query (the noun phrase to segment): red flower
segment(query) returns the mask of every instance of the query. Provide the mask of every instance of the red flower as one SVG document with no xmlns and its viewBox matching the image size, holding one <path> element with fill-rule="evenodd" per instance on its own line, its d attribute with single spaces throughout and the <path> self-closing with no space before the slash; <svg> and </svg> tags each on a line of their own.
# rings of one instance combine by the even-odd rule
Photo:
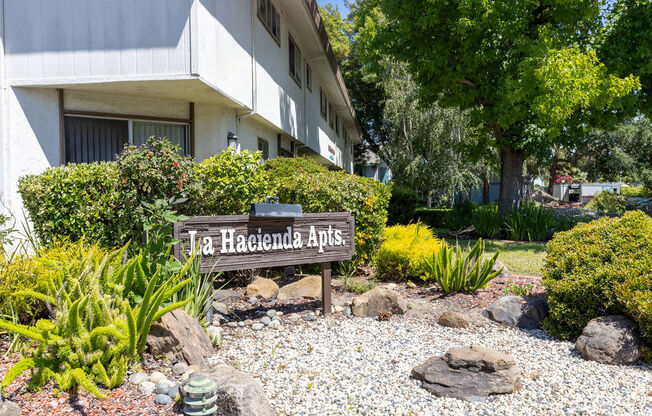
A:
<svg viewBox="0 0 652 416">
<path fill-rule="evenodd" d="M 174 166 L 177 167 L 175 166 L 179 166 L 178 162 L 174 162 Z"/>
</svg>

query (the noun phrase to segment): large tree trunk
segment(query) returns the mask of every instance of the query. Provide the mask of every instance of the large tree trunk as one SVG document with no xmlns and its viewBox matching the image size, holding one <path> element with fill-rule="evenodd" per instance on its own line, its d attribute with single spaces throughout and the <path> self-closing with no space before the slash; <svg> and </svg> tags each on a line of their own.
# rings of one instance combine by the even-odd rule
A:
<svg viewBox="0 0 652 416">
<path fill-rule="evenodd" d="M 522 151 L 507 145 L 503 145 L 500 149 L 501 165 L 500 190 L 499 197 L 499 210 L 502 215 L 510 213 L 514 206 L 519 206 L 523 195 L 523 166 L 526 159 L 526 155 Z"/>
<path fill-rule="evenodd" d="M 483 204 L 488 204 L 490 201 L 490 184 L 488 178 L 487 172 L 485 170 L 483 173 L 483 183 L 482 200 Z"/>
</svg>

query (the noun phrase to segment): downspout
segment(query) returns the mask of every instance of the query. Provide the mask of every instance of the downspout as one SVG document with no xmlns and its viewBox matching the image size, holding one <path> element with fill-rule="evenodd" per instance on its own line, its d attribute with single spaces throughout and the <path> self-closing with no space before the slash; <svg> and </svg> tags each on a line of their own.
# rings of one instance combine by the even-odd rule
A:
<svg viewBox="0 0 652 416">
<path fill-rule="evenodd" d="M 0 171 L 0 214 L 3 213 L 8 201 L 5 200 L 5 174 L 8 174 L 7 163 L 5 159 L 6 153 L 4 138 L 5 136 L 4 132 L 6 124 L 5 119 L 6 121 L 5 113 L 6 109 L 5 96 L 5 65 L 6 59 L 4 42 L 5 44 L 5 4 L 4 0 L 0 0 Z"/>
<path fill-rule="evenodd" d="M 251 12 L 251 74 L 252 96 L 252 110 L 243 114 L 238 115 L 236 110 L 236 135 L 240 137 L 240 120 L 255 115 L 257 112 L 257 87 L 256 54 L 255 29 L 256 10 L 255 5 L 255 0 L 250 0 Z"/>
</svg>

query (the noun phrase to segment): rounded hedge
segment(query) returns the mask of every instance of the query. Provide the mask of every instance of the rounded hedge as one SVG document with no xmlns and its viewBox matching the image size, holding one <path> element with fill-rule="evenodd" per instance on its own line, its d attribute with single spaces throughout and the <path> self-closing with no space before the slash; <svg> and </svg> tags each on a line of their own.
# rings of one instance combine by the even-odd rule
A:
<svg viewBox="0 0 652 416">
<path fill-rule="evenodd" d="M 544 322 L 544 327 L 551 335 L 563 338 L 576 338 L 591 319 L 608 314 L 626 314 L 639 324 L 643 338 L 652 342 L 652 218 L 639 211 L 630 211 L 620 218 L 603 218 L 586 224 L 582 223 L 568 231 L 556 233 L 547 246 L 547 254 L 543 269 L 543 283 L 546 289 L 550 313 Z"/>
</svg>

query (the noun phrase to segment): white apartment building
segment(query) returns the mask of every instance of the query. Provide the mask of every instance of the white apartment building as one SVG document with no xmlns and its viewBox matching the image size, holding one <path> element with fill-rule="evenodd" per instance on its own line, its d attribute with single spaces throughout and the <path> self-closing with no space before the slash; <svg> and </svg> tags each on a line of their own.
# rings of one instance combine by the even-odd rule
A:
<svg viewBox="0 0 652 416">
<path fill-rule="evenodd" d="M 20 213 L 22 205 L 16 189 L 19 177 L 69 162 L 88 162 L 113 159 L 126 143 L 141 144 L 150 136 L 165 137 L 181 146 L 186 153 L 201 161 L 228 148 L 229 144 L 240 149 L 261 150 L 264 158 L 307 154 L 323 164 L 353 172 L 353 143 L 360 141 L 360 128 L 318 12 L 316 0 L 0 0 L 0 198 L 9 210 Z"/>
</svg>

